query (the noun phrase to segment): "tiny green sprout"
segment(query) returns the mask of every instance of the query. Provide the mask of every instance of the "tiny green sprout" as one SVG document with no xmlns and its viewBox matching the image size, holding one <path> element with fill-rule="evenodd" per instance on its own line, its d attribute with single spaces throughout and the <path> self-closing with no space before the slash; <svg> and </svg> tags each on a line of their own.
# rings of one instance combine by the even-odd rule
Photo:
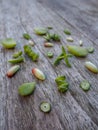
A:
<svg viewBox="0 0 98 130">
<path fill-rule="evenodd" d="M 24 33 L 23 36 L 25 39 L 30 40 L 31 38 L 31 37 L 28 33 Z"/>
<path fill-rule="evenodd" d="M 53 57 L 53 53 L 52 52 L 48 52 L 47 55 L 50 59 L 51 58 Z"/>
<path fill-rule="evenodd" d="M 65 62 L 68 67 L 71 67 L 71 64 L 69 62 L 69 58 L 72 57 L 72 54 L 67 54 L 65 49 L 62 45 L 62 53 L 58 56 L 54 62 L 54 65 L 58 65 L 63 58 Z"/>
<path fill-rule="evenodd" d="M 65 29 L 64 32 L 66 35 L 71 35 L 71 32 L 67 29 Z"/>
</svg>

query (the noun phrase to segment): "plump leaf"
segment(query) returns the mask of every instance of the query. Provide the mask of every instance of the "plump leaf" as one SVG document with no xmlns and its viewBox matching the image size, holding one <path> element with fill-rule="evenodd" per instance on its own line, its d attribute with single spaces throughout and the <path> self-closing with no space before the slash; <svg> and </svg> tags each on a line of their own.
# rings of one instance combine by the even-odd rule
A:
<svg viewBox="0 0 98 130">
<path fill-rule="evenodd" d="M 10 38 L 7 38 L 3 40 L 2 39 L 1 43 L 5 48 L 10 49 L 15 47 L 16 45 L 16 41 L 14 39 Z"/>
</svg>

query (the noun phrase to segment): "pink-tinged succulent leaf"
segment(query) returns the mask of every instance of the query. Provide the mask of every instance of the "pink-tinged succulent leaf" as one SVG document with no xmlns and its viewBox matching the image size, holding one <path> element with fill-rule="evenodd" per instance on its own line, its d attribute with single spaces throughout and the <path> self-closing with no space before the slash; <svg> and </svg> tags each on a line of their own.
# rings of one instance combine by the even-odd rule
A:
<svg viewBox="0 0 98 130">
<path fill-rule="evenodd" d="M 53 47 L 54 46 L 53 43 L 47 42 L 43 44 L 45 45 L 43 46 L 48 47 Z"/>
<path fill-rule="evenodd" d="M 98 74 L 98 70 L 97 66 L 92 63 L 93 62 L 87 61 L 85 63 L 85 67 L 92 72 Z"/>
<path fill-rule="evenodd" d="M 12 77 L 20 68 L 20 66 L 18 65 L 14 65 L 16 66 L 11 67 L 8 71 L 6 75 L 9 77 Z"/>
<path fill-rule="evenodd" d="M 35 77 L 41 80 L 45 80 L 46 77 L 45 77 L 44 73 L 40 70 L 36 68 L 34 68 L 33 70 L 32 68 L 32 73 L 33 73 Z"/>
</svg>

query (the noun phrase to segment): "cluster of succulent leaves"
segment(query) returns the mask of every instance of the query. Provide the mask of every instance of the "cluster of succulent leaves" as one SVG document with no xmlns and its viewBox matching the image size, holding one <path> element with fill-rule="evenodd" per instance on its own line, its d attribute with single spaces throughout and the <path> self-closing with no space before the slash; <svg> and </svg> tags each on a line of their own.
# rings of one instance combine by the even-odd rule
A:
<svg viewBox="0 0 98 130">
<path fill-rule="evenodd" d="M 59 76 L 55 79 L 55 83 L 56 82 L 58 86 L 56 87 L 58 87 L 58 91 L 63 93 L 67 91 L 68 89 L 69 84 L 68 83 L 65 76 Z"/>
<path fill-rule="evenodd" d="M 73 45 L 68 45 L 67 48 L 69 52 L 68 54 L 63 46 L 61 47 L 62 51 L 60 55 L 58 56 L 54 62 L 54 65 L 58 65 L 62 59 L 63 60 L 64 60 L 67 66 L 70 67 L 71 67 L 71 65 L 69 61 L 69 58 L 73 56 L 72 55 L 80 57 L 86 57 L 88 53 L 92 53 L 94 52 L 94 48 L 92 47 L 87 48 L 83 47 L 81 47 Z M 60 35 L 55 33 L 50 33 L 50 29 L 52 29 L 52 27 L 49 27 L 45 28 L 38 28 L 34 29 L 34 31 L 37 35 L 41 35 L 47 41 L 60 41 Z M 18 90 L 20 95 L 25 96 L 30 94 L 34 91 L 35 87 L 35 82 L 31 82 L 33 83 L 26 83 L 20 86 Z M 68 89 L 69 84 L 68 83 L 65 76 L 59 76 L 55 79 L 55 83 L 56 81 L 58 87 L 58 91 L 62 92 L 62 93 L 67 91 Z M 31 47 L 29 45 L 25 45 L 24 47 L 24 51 L 32 60 L 33 61 L 37 61 L 39 57 L 39 55 L 33 51 Z M 9 59 L 11 60 L 7 61 L 13 64 L 16 64 L 24 61 L 24 57 L 22 55 L 22 51 L 19 51 L 13 54 L 13 59 Z M 10 38 L 5 38 L 7 39 L 2 40 L 1 44 L 6 48 L 9 49 L 14 48 L 16 45 L 16 41 L 14 39 Z M 96 66 L 89 62 L 86 62 L 85 66 L 90 70 L 95 73 L 98 73 L 98 68 Z M 16 65 L 8 71 L 7 75 L 10 77 L 14 75 L 20 68 L 20 66 Z M 90 89 L 90 85 L 88 81 L 82 81 L 80 85 L 81 88 L 86 91 Z M 24 33 L 23 36 L 25 39 L 30 40 L 31 38 L 31 37 L 28 33 Z M 71 35 L 71 32 L 67 29 L 65 29 L 64 32 L 67 35 Z M 47 54 L 48 57 L 53 57 L 53 53 L 49 52 Z M 66 40 L 72 41 L 74 40 L 70 38 L 72 37 L 68 37 L 68 39 Z M 52 44 L 48 43 L 49 44 L 52 46 L 53 46 Z M 69 54 L 70 53 L 72 54 Z"/>
<path fill-rule="evenodd" d="M 65 62 L 68 67 L 71 67 L 71 65 L 68 58 L 72 57 L 72 54 L 68 54 L 63 46 L 62 47 L 62 53 L 58 56 L 54 62 L 54 65 L 58 65 L 60 62 L 60 61 L 64 59 Z"/>
<path fill-rule="evenodd" d="M 33 61 L 37 61 L 39 57 L 39 54 L 35 53 L 31 48 L 29 45 L 25 45 L 24 48 L 25 55 L 26 53 L 32 60 Z"/>
<path fill-rule="evenodd" d="M 60 41 L 60 35 L 53 33 L 53 34 L 48 31 L 51 29 L 52 29 L 52 27 L 49 27 L 45 28 L 36 28 L 35 27 L 34 32 L 38 35 L 44 36 L 42 37 L 47 41 Z"/>
<path fill-rule="evenodd" d="M 53 33 L 55 34 L 52 34 L 48 32 L 45 36 L 42 37 L 44 37 L 46 41 L 60 41 L 60 35 Z"/>
</svg>

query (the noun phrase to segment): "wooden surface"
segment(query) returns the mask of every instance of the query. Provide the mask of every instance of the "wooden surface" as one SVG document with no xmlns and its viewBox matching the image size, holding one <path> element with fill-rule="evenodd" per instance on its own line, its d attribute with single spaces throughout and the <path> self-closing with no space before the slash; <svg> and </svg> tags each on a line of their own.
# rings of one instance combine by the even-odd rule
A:
<svg viewBox="0 0 98 130">
<path fill-rule="evenodd" d="M 0 39 L 8 37 L 12 37 L 18 42 L 17 47 L 13 50 L 7 50 L 0 46 L 0 130 L 98 130 L 98 75 L 94 74 L 90 72 L 84 68 L 84 61 L 90 60 L 98 66 L 98 4 L 98 0 L 18 0 L 0 0 Z M 84 46 L 94 46 L 95 50 L 94 54 L 89 54 L 87 58 L 82 59 L 76 58 L 72 58 L 70 61 L 72 65 L 72 69 L 67 67 L 63 61 L 59 66 L 55 67 L 54 68 L 53 63 L 54 59 L 59 55 L 61 51 L 60 46 L 64 45 L 65 48 L 67 44 L 71 44 L 66 41 L 66 36 L 63 32 L 64 28 L 68 28 L 71 30 L 74 41 L 72 44 L 78 45 L 78 41 L 81 39 L 83 40 Z M 38 63 L 34 63 L 27 57 L 25 56 L 26 62 L 21 64 L 21 69 L 14 77 L 10 79 L 6 77 L 6 71 L 12 66 L 8 63 L 8 59 L 10 59 L 13 53 L 20 49 L 23 50 L 23 46 L 28 42 L 22 38 L 22 34 L 26 32 L 29 33 L 32 37 L 36 44 L 33 49 L 40 54 L 40 57 Z M 44 42 L 43 38 L 36 36 L 32 30 L 36 27 L 46 27 L 48 26 L 52 26 L 54 31 L 61 35 L 61 43 L 55 43 L 54 47 L 50 49 L 44 48 L 43 44 Z M 30 82 L 35 80 L 37 84 L 35 92 L 30 96 L 24 98 L 19 96 L 17 90 L 19 85 L 25 82 Z M 69 89 L 65 94 L 61 94 L 57 91 L 57 87 L 54 80 L 59 75 L 66 75 L 67 79 L 70 84 Z M 47 79 L 43 82 L 36 79 L 31 73 L 32 68 L 36 67 L 40 69 L 47 75 Z M 49 101 L 52 106 L 52 111 L 48 114 L 42 113 L 39 109 L 39 105 L 41 101 Z M 78 84 L 84 79 L 88 79 L 91 84 L 91 89 L 87 92 L 82 91 Z M 50 51 L 54 52 L 54 58 L 50 59 L 46 57 L 46 51 Z"/>
</svg>

